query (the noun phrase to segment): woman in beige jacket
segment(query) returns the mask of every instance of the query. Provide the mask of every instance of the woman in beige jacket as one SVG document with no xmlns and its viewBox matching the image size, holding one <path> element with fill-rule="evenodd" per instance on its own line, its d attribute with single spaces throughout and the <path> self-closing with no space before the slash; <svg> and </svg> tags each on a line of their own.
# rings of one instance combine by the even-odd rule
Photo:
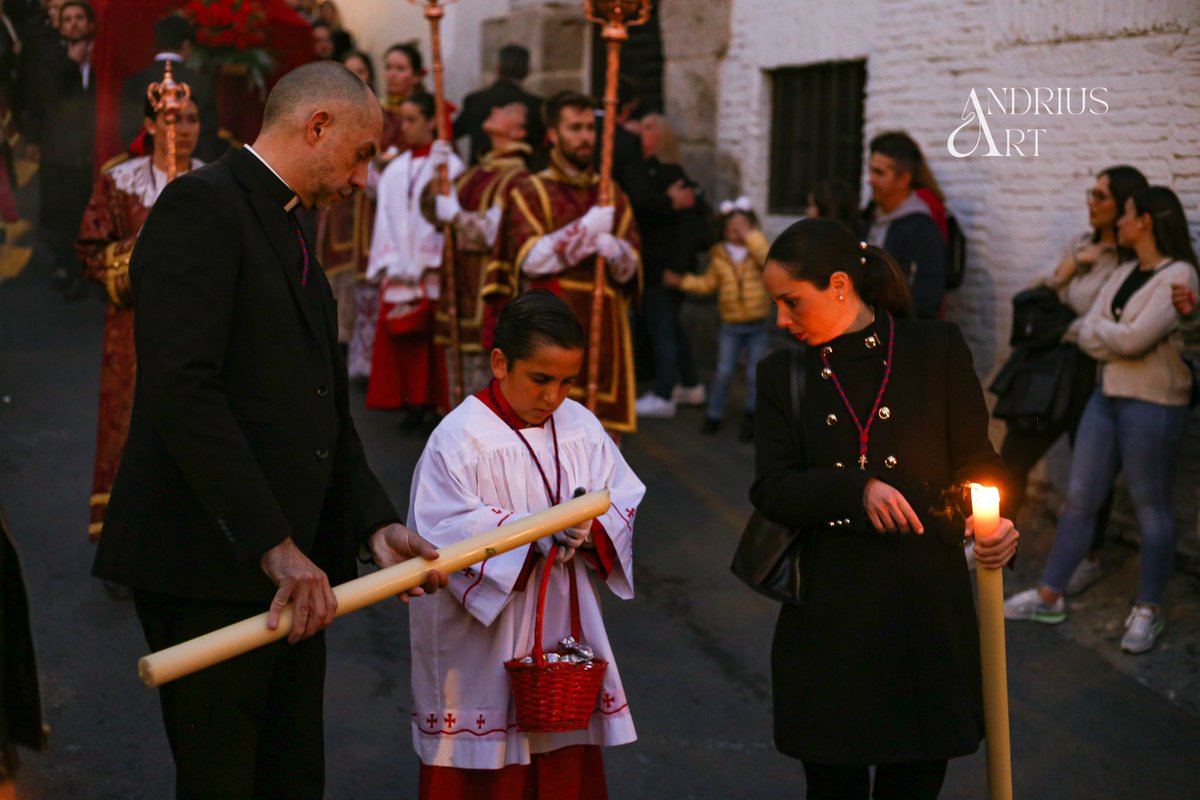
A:
<svg viewBox="0 0 1200 800">
<path fill-rule="evenodd" d="M 1074 311 L 1079 324 L 1090 309 L 1104 284 L 1121 263 L 1134 257 L 1131 251 L 1118 245 L 1116 224 L 1127 200 L 1133 193 L 1148 186 L 1148 181 L 1138 169 L 1127 165 L 1116 165 L 1100 171 L 1085 196 L 1089 230 L 1073 239 L 1051 272 L 1037 282 L 1056 291 L 1060 300 Z M 1037 431 L 1010 424 L 1000 448 L 1000 454 L 1012 475 L 1005 511 L 1015 518 L 1024 504 L 1029 473 L 1065 432 L 1073 448 L 1080 419 L 1095 388 L 1096 361 L 1081 353 L 1071 386 L 1067 410 L 1061 423 Z M 1082 560 L 1067 585 L 1066 593 L 1073 596 L 1104 575 L 1098 554 L 1112 506 L 1110 493 L 1096 515 L 1096 526 L 1088 557 Z M 1069 333 L 1065 340 L 1075 345 L 1075 337 Z"/>
<path fill-rule="evenodd" d="M 1170 188 L 1152 186 L 1134 193 L 1117 223 L 1119 243 L 1134 250 L 1138 258 L 1117 268 L 1082 321 L 1073 327 L 1080 349 L 1100 363 L 1098 387 L 1087 405 L 1077 435 L 1065 505 L 1040 586 L 1017 594 L 1005 603 L 1006 617 L 1055 624 L 1067 619 L 1063 595 L 1069 578 L 1088 549 L 1098 507 L 1123 467 L 1139 526 L 1141 541 L 1139 593 L 1127 620 L 1121 646 L 1129 654 L 1148 651 L 1164 628 L 1160 605 L 1170 571 L 1175 544 L 1175 527 L 1171 496 L 1173 473 L 1187 421 L 1192 376 L 1179 354 L 1178 325 L 1172 298 L 1172 284 L 1199 289 L 1196 257 L 1181 204 Z"/>
<path fill-rule="evenodd" d="M 762 270 L 770 246 L 760 229 L 748 199 L 743 197 L 735 201 L 724 201 L 720 207 L 723 240 L 710 248 L 708 268 L 703 275 L 682 275 L 669 271 L 664 274 L 663 285 L 694 294 L 717 294 L 721 323 L 716 376 L 708 400 L 707 416 L 701 432 L 714 435 L 723 417 L 726 398 L 741 355 L 745 354 L 746 399 L 744 416 L 739 431 L 739 440 L 753 441 L 757 365 L 765 354 L 768 342 L 766 319 L 771 310 L 771 301 L 762 281 Z"/>
</svg>

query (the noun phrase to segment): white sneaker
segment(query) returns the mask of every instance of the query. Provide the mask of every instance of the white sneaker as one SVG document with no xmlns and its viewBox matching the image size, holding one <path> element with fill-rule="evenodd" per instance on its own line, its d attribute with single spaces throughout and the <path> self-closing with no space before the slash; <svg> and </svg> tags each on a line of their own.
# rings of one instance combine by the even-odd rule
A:
<svg viewBox="0 0 1200 800">
<path fill-rule="evenodd" d="M 1126 653 L 1137 654 L 1145 652 L 1152 648 L 1157 638 L 1163 631 L 1165 624 L 1159 611 L 1149 606 L 1135 605 L 1131 611 L 1125 622 L 1126 632 L 1121 641 L 1121 649 Z"/>
<path fill-rule="evenodd" d="M 1065 594 L 1072 595 L 1080 593 L 1104 576 L 1104 571 L 1100 562 L 1085 557 L 1074 570 L 1065 589 Z"/>
<path fill-rule="evenodd" d="M 649 393 L 644 395 L 636 401 L 635 406 L 636 415 L 640 417 L 669 418 L 674 418 L 676 411 L 675 401 L 662 398 L 655 394 Z"/>
<path fill-rule="evenodd" d="M 1040 597 L 1039 589 L 1035 587 L 1021 592 L 1011 597 L 1004 602 L 1004 617 L 1010 620 L 1033 621 L 1045 624 L 1060 624 L 1067 618 L 1064 599 L 1060 597 L 1053 603 L 1046 604 Z"/>
<path fill-rule="evenodd" d="M 689 387 L 685 387 L 681 385 L 676 385 L 673 390 L 671 399 L 676 405 L 699 406 L 704 405 L 707 401 L 707 395 L 705 385 L 698 382 L 695 386 Z"/>
</svg>

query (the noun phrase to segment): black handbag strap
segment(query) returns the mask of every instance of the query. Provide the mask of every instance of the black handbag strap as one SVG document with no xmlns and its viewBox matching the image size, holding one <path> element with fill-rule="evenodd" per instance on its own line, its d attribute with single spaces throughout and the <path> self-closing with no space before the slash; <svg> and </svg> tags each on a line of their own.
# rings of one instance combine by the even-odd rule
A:
<svg viewBox="0 0 1200 800">
<path fill-rule="evenodd" d="M 805 368 L 808 348 L 804 344 L 792 349 L 790 359 L 791 374 L 790 379 L 791 408 L 792 412 L 792 433 L 797 456 L 801 466 L 806 468 L 808 464 L 807 441 L 804 422 L 805 418 L 804 414 L 806 391 L 806 380 L 807 376 Z"/>
</svg>

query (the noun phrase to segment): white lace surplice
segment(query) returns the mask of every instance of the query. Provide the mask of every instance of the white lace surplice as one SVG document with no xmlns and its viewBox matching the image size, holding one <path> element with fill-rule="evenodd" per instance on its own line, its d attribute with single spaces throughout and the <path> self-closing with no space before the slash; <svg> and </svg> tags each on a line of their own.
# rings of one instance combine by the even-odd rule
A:
<svg viewBox="0 0 1200 800">
<path fill-rule="evenodd" d="M 595 571 L 579 556 L 565 566 L 553 566 L 546 602 L 543 643 L 548 651 L 570 632 L 568 567 L 574 562 L 579 580 L 582 640 L 610 664 L 588 729 L 568 733 L 528 735 L 518 732 L 504 661 L 532 653 L 538 582 L 547 561 L 539 558 L 523 592 L 513 591 L 531 546 L 525 546 L 451 575 L 449 589 L 410 602 L 414 746 L 423 764 L 479 769 L 497 769 L 509 764 L 529 764 L 531 755 L 577 744 L 620 745 L 637 738 L 602 617 Z M 547 492 L 534 461 L 513 430 L 477 398 L 469 398 L 444 419 L 432 435 L 414 473 L 408 523 L 436 545 L 443 546 L 549 507 Z M 605 584 L 620 599 L 633 597 L 632 524 L 645 489 L 594 416 L 569 398 L 554 415 L 561 463 L 563 500 L 569 499 L 579 486 L 589 491 L 610 487 L 613 507 L 599 519 L 613 546 L 613 564 Z M 554 450 L 550 423 L 522 430 L 554 486 Z"/>
<path fill-rule="evenodd" d="M 421 193 L 437 173 L 427 156 L 414 157 L 410 149 L 394 159 L 385 169 L 379 181 L 377 207 L 366 277 L 373 281 L 380 277 L 386 278 L 389 285 L 384 298 L 388 303 L 406 303 L 423 296 L 436 300 L 440 291 L 439 270 L 443 254 L 443 236 L 420 212 Z M 451 155 L 448 169 L 451 180 L 457 178 L 464 168 L 457 156 Z"/>
</svg>

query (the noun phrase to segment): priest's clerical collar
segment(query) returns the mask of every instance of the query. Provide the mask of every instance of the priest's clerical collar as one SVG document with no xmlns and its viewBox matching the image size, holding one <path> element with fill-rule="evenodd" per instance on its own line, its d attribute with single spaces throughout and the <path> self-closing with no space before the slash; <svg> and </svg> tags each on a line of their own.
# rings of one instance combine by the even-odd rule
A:
<svg viewBox="0 0 1200 800">
<path fill-rule="evenodd" d="M 278 180 L 278 184 L 269 184 L 269 190 L 272 198 L 280 204 L 285 212 L 291 212 L 299 203 L 299 197 L 294 191 L 270 164 L 259 154 L 254 150 L 252 146 L 247 144 L 243 148 L 256 157 L 270 172 Z"/>
</svg>

